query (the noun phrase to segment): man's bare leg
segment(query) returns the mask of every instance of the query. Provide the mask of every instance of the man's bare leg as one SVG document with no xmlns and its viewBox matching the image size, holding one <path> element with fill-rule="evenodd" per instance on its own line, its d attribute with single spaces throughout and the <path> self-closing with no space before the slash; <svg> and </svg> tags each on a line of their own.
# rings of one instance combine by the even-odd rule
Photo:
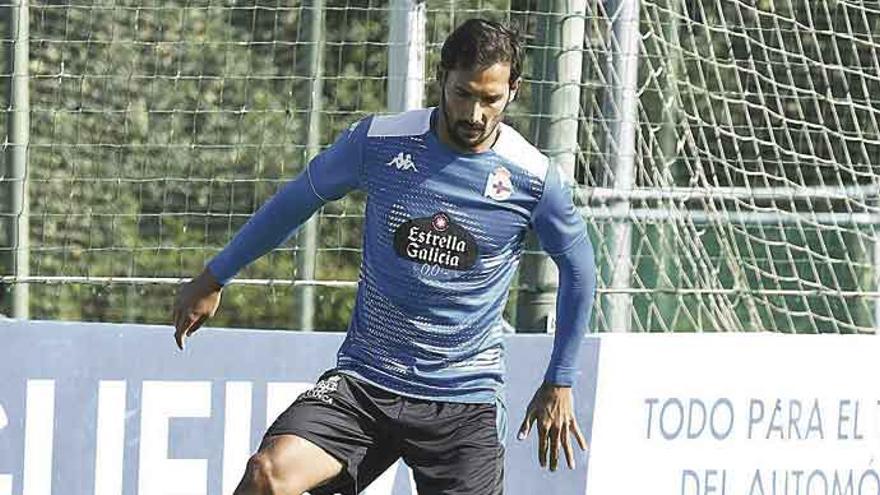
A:
<svg viewBox="0 0 880 495">
<path fill-rule="evenodd" d="M 344 466 L 339 461 L 314 444 L 300 437 L 292 435 L 277 435 L 265 440 L 256 454 L 249 459 L 244 477 L 235 491 L 233 495 L 299 495 L 323 484 L 340 474 Z"/>
</svg>

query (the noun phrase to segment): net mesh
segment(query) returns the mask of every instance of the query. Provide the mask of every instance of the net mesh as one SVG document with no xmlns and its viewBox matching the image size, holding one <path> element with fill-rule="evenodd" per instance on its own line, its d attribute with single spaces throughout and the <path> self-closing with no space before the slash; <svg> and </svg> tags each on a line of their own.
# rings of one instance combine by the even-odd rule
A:
<svg viewBox="0 0 880 495">
<path fill-rule="evenodd" d="M 609 301 L 623 293 L 630 308 L 629 325 L 635 331 L 874 332 L 880 257 L 877 242 L 880 129 L 879 9 L 873 2 L 784 0 L 645 0 L 640 2 L 634 180 L 632 188 L 614 187 L 619 171 L 611 142 L 615 51 L 622 43 L 613 33 L 625 2 L 586 2 L 585 20 L 576 171 L 581 208 L 590 227 L 601 269 L 594 328 L 614 331 Z M 302 168 L 308 154 L 308 123 L 313 76 L 310 55 L 319 46 L 324 59 L 320 144 L 326 146 L 356 118 L 385 111 L 390 5 L 379 1 L 327 1 L 319 12 L 306 3 L 262 0 L 137 2 L 84 0 L 30 3 L 30 49 L 31 127 L 28 170 L 30 202 L 30 311 L 33 318 L 166 323 L 177 280 L 196 274 L 260 205 Z M 363 196 L 355 194 L 320 211 L 317 253 L 305 253 L 297 236 L 241 273 L 242 286 L 226 292 L 216 325 L 273 328 L 293 328 L 296 284 L 316 284 L 316 328 L 344 330 L 352 305 L 360 253 Z M 545 111 L 535 93 L 556 86 L 536 69 L 535 54 L 546 48 L 538 33 L 549 18 L 545 1 L 427 1 L 427 104 L 438 101 L 433 75 L 443 38 L 463 19 L 480 16 L 517 24 L 527 41 L 526 85 L 509 116 L 513 124 L 535 141 Z M 621 224 L 631 228 L 631 247 L 623 253 L 609 240 Z M 297 271 L 299 256 L 316 256 L 316 279 L 304 280 Z M 632 262 L 623 288 L 610 284 L 622 254 Z M 4 260 L 10 255 L 8 227 L 17 219 L 12 206 L 4 205 Z M 307 28 L 314 13 L 323 16 L 324 38 L 318 46 Z M 9 55 L 13 29 L 3 17 L 2 48 Z M 5 263 L 3 277 L 6 292 L 20 282 Z M 1 123 L 5 129 L 12 109 L 5 95 Z M 2 82 L 7 86 L 12 72 L 5 68 Z M 0 177 L 2 195 L 11 181 Z"/>
<path fill-rule="evenodd" d="M 877 217 L 878 142 L 878 46 L 876 36 L 880 13 L 870 2 L 728 2 L 647 3 L 642 10 L 644 23 L 640 83 L 638 155 L 639 189 L 669 192 L 668 197 L 633 201 L 632 217 L 649 216 L 650 208 L 662 207 L 662 217 L 636 223 L 634 286 L 649 288 L 675 288 L 672 296 L 655 297 L 654 292 L 634 295 L 635 324 L 645 329 L 720 328 L 735 330 L 761 329 L 794 332 L 854 332 L 874 328 L 874 298 L 878 282 L 875 253 Z"/>
</svg>

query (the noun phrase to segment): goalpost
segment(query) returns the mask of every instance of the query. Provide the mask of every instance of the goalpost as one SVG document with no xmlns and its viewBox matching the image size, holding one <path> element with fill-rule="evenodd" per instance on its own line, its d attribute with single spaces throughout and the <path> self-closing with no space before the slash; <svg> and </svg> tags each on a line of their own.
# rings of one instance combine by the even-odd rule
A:
<svg viewBox="0 0 880 495">
<path fill-rule="evenodd" d="M 468 17 L 483 16 L 519 25 L 527 43 L 526 83 L 509 117 L 524 135 L 537 144 L 546 123 L 576 118 L 576 149 L 543 149 L 573 164 L 579 206 L 588 222 L 601 267 L 594 328 L 600 331 L 688 331 L 875 332 L 880 326 L 880 125 L 880 6 L 864 0 L 630 0 L 579 2 L 522 0 L 334 1 L 282 3 L 266 0 L 221 3 L 173 0 L 154 5 L 92 0 L 29 4 L 29 127 L 26 182 L 31 200 L 15 202 L 19 140 L 11 132 L 22 107 L 4 93 L 0 125 L 7 129 L 0 180 L 3 311 L 11 313 L 10 293 L 28 287 L 31 318 L 164 323 L 177 282 L 197 272 L 276 189 L 300 170 L 305 160 L 356 119 L 413 105 L 420 85 L 425 105 L 438 101 L 434 73 L 442 41 L 453 27 Z M 225 298 L 217 325 L 301 329 L 309 325 L 295 316 L 306 303 L 316 329 L 340 329 L 350 309 L 358 274 L 363 196 L 355 194 L 320 211 L 310 241 L 305 231 L 243 272 Z M 541 26 L 556 18 L 581 21 L 585 41 L 575 48 L 541 34 Z M 4 14 L 0 41 L 7 60 L 21 46 L 13 17 Z M 563 60 L 576 51 L 581 76 L 566 80 L 538 61 Z M 550 109 L 546 95 L 574 88 L 575 112 Z M 552 291 L 545 280 L 523 276 L 511 296 Z M 424 43 L 421 80 L 400 75 Z M 1 75 L 5 89 L 21 79 L 10 68 Z M 27 254 L 26 271 L 14 269 L 13 254 Z M 317 35 L 308 27 L 317 13 L 324 27 Z M 14 0 L 0 6 L 7 14 L 26 3 Z M 389 93 L 391 78 L 405 89 Z M 514 300 L 507 315 L 517 323 Z"/>
</svg>

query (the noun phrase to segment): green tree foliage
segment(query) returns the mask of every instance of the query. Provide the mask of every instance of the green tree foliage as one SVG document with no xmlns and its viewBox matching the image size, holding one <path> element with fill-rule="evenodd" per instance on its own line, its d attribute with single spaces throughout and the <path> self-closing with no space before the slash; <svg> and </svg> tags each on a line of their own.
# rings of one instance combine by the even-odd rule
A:
<svg viewBox="0 0 880 495">
<path fill-rule="evenodd" d="M 309 104 L 308 43 L 304 43 L 302 6 L 279 8 L 276 2 L 236 2 L 222 6 L 169 1 L 157 6 L 112 2 L 35 6 L 32 16 L 33 129 L 31 158 L 33 211 L 33 272 L 38 275 L 172 277 L 193 275 L 282 183 L 298 172 L 305 161 L 305 134 Z M 327 78 L 322 143 L 329 144 L 340 129 L 352 119 L 381 108 L 383 59 L 370 52 L 369 41 L 382 37 L 381 16 L 362 10 L 327 10 L 329 56 L 325 56 Z M 167 322 L 174 287 L 127 287 L 113 284 L 106 287 L 77 286 L 37 286 L 32 298 L 35 317 L 111 321 Z M 228 290 L 216 324 L 269 328 L 291 326 L 292 297 L 284 293 L 265 305 L 265 289 L 235 289 Z M 357 229 L 338 227 L 358 211 L 357 201 L 331 206 L 321 229 L 328 234 L 324 247 L 357 247 Z M 245 270 L 242 278 L 295 279 L 295 241 Z M 320 292 L 319 298 L 334 300 L 320 309 L 318 327 L 342 329 L 351 305 L 340 304 L 339 290 Z M 322 252 L 321 277 L 354 280 L 357 260 Z M 363 83 L 352 77 L 360 72 L 376 76 L 376 81 Z M 352 50 L 346 43 L 353 36 L 363 42 Z"/>
</svg>

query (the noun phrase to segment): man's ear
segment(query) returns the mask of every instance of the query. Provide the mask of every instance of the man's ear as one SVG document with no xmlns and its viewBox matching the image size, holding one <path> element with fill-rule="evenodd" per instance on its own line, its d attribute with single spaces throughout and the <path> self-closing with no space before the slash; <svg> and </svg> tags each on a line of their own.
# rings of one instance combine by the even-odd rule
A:
<svg viewBox="0 0 880 495">
<path fill-rule="evenodd" d="M 510 84 L 510 91 L 508 100 L 508 104 L 513 102 L 515 99 L 521 83 L 521 78 L 519 78 Z"/>
</svg>

